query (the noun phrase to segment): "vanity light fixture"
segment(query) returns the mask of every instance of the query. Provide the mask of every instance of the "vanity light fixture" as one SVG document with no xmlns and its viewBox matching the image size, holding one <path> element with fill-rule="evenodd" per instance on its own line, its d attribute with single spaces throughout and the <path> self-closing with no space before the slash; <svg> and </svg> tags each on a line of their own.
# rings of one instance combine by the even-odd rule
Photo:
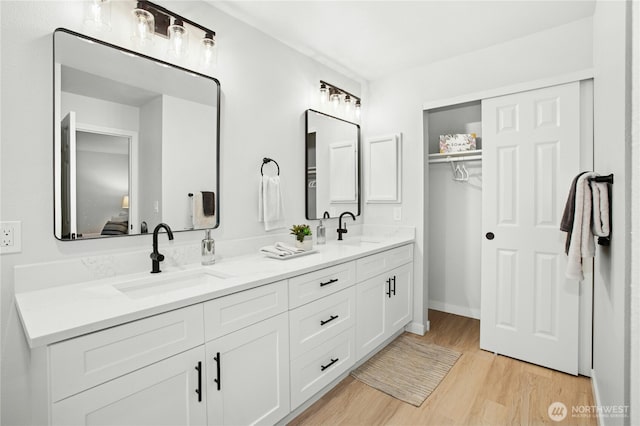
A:
<svg viewBox="0 0 640 426">
<path fill-rule="evenodd" d="M 161 6 L 145 0 L 139 0 L 133 12 L 134 22 L 133 39 L 144 45 L 145 40 L 151 41 L 153 35 L 169 39 L 168 53 L 177 58 L 184 58 L 189 50 L 189 35 L 196 37 L 199 30 L 202 34 L 199 47 L 200 65 L 205 70 L 216 64 L 217 58 L 217 43 L 215 39 L 216 32 L 179 15 Z"/>
<path fill-rule="evenodd" d="M 124 209 L 128 209 L 129 207 L 129 197 L 128 195 L 124 195 L 122 198 L 121 204 L 121 208 Z"/>
<path fill-rule="evenodd" d="M 352 115 L 355 114 L 356 119 L 360 119 L 361 107 L 361 99 L 358 97 L 336 86 L 321 80 L 320 83 L 320 104 L 325 105 L 328 99 L 332 106 L 334 111 L 338 111 L 341 104 L 344 104 L 344 108 L 343 112 L 347 119 L 352 119 Z"/>
<path fill-rule="evenodd" d="M 109 31 L 111 28 L 111 0 L 91 0 L 86 2 L 84 7 L 85 11 L 84 16 L 85 14 L 84 20 L 85 26 L 91 31 L 99 32 L 102 31 Z"/>
</svg>

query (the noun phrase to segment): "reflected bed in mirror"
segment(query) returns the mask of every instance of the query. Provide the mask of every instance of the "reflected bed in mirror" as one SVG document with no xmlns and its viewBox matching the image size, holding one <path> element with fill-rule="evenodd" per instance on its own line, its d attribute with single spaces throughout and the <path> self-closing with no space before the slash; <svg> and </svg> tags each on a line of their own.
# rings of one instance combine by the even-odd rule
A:
<svg viewBox="0 0 640 426">
<path fill-rule="evenodd" d="M 216 79 L 133 52 L 65 29 L 57 29 L 54 33 L 54 136 L 55 237 L 62 240 L 71 240 L 146 233 L 163 221 L 175 231 L 218 227 L 219 223 L 219 142 L 220 84 Z"/>
<path fill-rule="evenodd" d="M 329 212 L 330 217 L 335 218 L 345 211 L 349 211 L 360 216 L 360 194 L 359 161 L 360 125 L 310 109 L 305 112 L 306 132 L 306 166 L 305 170 L 306 188 L 306 218 L 310 220 L 323 218 L 324 212 Z"/>
</svg>

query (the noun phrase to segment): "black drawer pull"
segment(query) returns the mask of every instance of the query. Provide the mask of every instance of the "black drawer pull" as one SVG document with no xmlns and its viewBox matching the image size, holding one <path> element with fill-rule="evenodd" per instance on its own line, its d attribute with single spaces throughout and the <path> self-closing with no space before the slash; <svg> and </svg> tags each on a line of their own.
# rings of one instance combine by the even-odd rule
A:
<svg viewBox="0 0 640 426">
<path fill-rule="evenodd" d="M 396 276 L 394 275 L 392 279 L 393 281 L 393 289 L 391 290 L 394 296 L 396 295 Z"/>
<path fill-rule="evenodd" d="M 221 389 L 221 361 L 220 352 L 217 352 L 216 357 L 215 355 L 214 359 L 216 362 L 217 378 L 214 379 L 214 382 L 217 383 L 217 390 L 220 391 Z"/>
<path fill-rule="evenodd" d="M 197 393 L 198 397 L 198 402 L 202 402 L 202 363 L 200 360 L 195 368 L 196 371 L 197 369 L 198 375 L 198 386 L 196 390 L 194 391 Z"/>
<path fill-rule="evenodd" d="M 331 357 L 331 362 L 329 364 L 321 366 L 321 371 L 323 371 L 330 367 L 331 366 L 335 363 L 338 362 L 339 358 L 334 359 L 332 358 Z"/>
<path fill-rule="evenodd" d="M 329 281 L 325 282 L 321 282 L 320 285 L 321 287 L 340 281 L 336 278 L 334 279 L 330 279 Z"/>
<path fill-rule="evenodd" d="M 320 321 L 320 325 L 323 326 L 328 323 L 338 318 L 340 316 L 336 315 L 331 315 L 329 319 L 327 320 L 322 320 Z"/>
<path fill-rule="evenodd" d="M 391 295 L 391 278 L 390 278 L 386 281 L 388 288 L 388 292 L 387 290 L 386 294 L 390 299 Z"/>
</svg>

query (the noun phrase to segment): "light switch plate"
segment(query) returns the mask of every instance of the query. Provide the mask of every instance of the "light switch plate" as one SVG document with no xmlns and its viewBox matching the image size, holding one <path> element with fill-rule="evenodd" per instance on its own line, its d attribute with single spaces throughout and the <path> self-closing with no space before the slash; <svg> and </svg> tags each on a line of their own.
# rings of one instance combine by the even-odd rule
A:
<svg viewBox="0 0 640 426">
<path fill-rule="evenodd" d="M 402 207 L 394 207 L 393 212 L 393 219 L 396 221 L 401 221 L 402 219 Z"/>
<path fill-rule="evenodd" d="M 21 221 L 4 221 L 0 223 L 0 254 L 15 253 L 21 252 Z"/>
</svg>

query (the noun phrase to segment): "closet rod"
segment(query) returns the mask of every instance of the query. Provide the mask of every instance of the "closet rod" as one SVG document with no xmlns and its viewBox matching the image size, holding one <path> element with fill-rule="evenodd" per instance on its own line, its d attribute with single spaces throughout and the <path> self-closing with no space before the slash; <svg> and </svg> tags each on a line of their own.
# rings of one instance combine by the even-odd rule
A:
<svg viewBox="0 0 640 426">
<path fill-rule="evenodd" d="M 479 155 L 475 155 L 473 156 L 469 156 L 463 157 L 465 156 L 457 157 L 450 157 L 433 159 L 429 159 L 429 163 L 446 163 L 462 161 L 470 161 L 481 160 L 483 156 Z"/>
</svg>

